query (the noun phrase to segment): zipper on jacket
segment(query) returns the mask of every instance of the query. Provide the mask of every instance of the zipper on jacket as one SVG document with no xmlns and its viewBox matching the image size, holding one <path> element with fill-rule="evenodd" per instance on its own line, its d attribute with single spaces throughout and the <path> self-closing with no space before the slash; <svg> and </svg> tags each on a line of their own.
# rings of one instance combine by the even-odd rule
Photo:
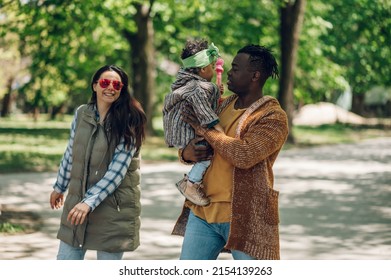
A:
<svg viewBox="0 0 391 280">
<path fill-rule="evenodd" d="M 82 248 L 83 246 L 83 245 L 79 240 L 77 233 L 77 228 L 79 227 L 75 226 L 73 228 L 73 233 L 74 239 L 75 239 L 77 243 L 79 248 Z"/>
<path fill-rule="evenodd" d="M 95 171 L 95 175 L 98 175 L 98 172 L 104 160 L 106 155 L 109 148 L 107 150 L 106 148 L 104 155 L 103 155 L 101 160 L 96 170 Z M 102 126 L 104 129 L 104 126 L 100 123 L 99 122 L 98 126 Z M 106 138 L 107 140 L 107 137 Z"/>
<path fill-rule="evenodd" d="M 113 194 L 113 198 L 117 207 L 117 211 L 120 212 L 120 208 L 119 201 L 116 196 L 114 192 Z"/>
</svg>

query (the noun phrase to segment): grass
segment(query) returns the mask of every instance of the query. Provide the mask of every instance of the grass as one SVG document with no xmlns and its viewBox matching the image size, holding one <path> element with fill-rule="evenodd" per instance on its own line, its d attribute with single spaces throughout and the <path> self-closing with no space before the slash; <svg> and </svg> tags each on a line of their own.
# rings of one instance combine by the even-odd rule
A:
<svg viewBox="0 0 391 280">
<path fill-rule="evenodd" d="M 0 233 L 13 234 L 17 233 L 21 233 L 25 231 L 24 227 L 20 225 L 13 224 L 8 222 L 3 222 L 5 223 L 0 223 Z"/>
<path fill-rule="evenodd" d="M 381 127 L 373 127 L 342 124 L 334 124 L 332 125 L 323 125 L 315 127 L 305 126 L 295 126 L 293 129 L 293 134 L 296 140 L 295 146 L 300 147 L 319 145 L 324 145 L 346 143 L 351 143 L 366 139 L 381 137 L 391 137 L 391 130 Z M 286 145 L 287 147 L 291 147 L 291 145 Z"/>
<path fill-rule="evenodd" d="M 0 173 L 23 172 L 57 171 L 62 156 L 66 147 L 69 135 L 69 130 L 72 116 L 65 116 L 62 120 L 48 121 L 46 116 L 42 116 L 39 120 L 35 122 L 29 119 L 28 116 L 22 115 L 6 119 L 0 119 Z M 317 127 L 294 127 L 293 132 L 297 142 L 294 145 L 286 144 L 283 149 L 289 149 L 297 147 L 331 144 L 346 143 L 376 137 L 391 136 L 391 131 L 388 129 L 351 126 L 339 124 L 333 125 L 325 125 Z M 164 142 L 161 124 L 161 120 L 156 119 L 154 125 L 158 130 L 158 136 L 148 137 L 142 149 L 142 157 L 144 162 L 169 161 L 173 161 L 177 160 L 177 151 L 173 148 L 167 148 Z"/>
<path fill-rule="evenodd" d="M 175 148 L 167 148 L 163 137 L 161 136 L 154 136 L 152 137 L 148 137 L 142 148 L 142 157 L 143 161 L 149 162 L 164 161 L 173 161 L 178 160 L 178 156 L 177 151 Z"/>
<path fill-rule="evenodd" d="M 23 234 L 27 233 L 31 233 L 39 230 L 43 223 L 42 219 L 38 213 L 27 211 L 23 211 L 20 209 L 16 209 L 9 205 L 0 206 L 1 210 L 0 215 L 0 234 L 5 234 L 10 235 L 23 233 Z"/>
<path fill-rule="evenodd" d="M 57 166 L 59 162 L 59 158 L 66 148 L 66 140 L 69 135 L 69 129 L 55 128 L 4 128 L 0 127 L 0 168 L 2 172 L 13 171 L 42 171 L 50 169 L 55 161 Z"/>
</svg>

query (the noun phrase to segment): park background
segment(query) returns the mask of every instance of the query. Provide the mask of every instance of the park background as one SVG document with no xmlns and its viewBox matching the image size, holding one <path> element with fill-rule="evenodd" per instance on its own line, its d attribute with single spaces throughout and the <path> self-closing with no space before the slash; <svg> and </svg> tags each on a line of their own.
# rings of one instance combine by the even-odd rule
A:
<svg viewBox="0 0 391 280">
<path fill-rule="evenodd" d="M 42 220 L 42 210 L 14 205 L 6 200 L 9 186 L 25 184 L 24 174 L 38 185 L 41 179 L 50 194 L 50 183 L 43 179 L 53 177 L 66 146 L 73 112 L 79 105 L 88 101 L 91 95 L 90 80 L 96 69 L 105 64 L 115 64 L 125 69 L 130 75 L 132 93 L 142 104 L 148 117 L 148 136 L 142 152 L 143 163 L 159 170 L 158 166 L 174 164 L 173 168 L 185 173 L 183 167 L 175 165 L 177 161 L 176 151 L 166 148 L 163 139 L 161 112 L 163 97 L 167 94 L 180 66 L 180 54 L 187 38 L 204 38 L 218 46 L 225 62 L 223 80 L 238 49 L 248 44 L 265 45 L 273 50 L 279 65 L 280 79 L 267 81 L 265 94 L 277 97 L 289 117 L 290 135 L 282 152 L 355 142 L 371 138 L 390 138 L 391 102 L 391 1 L 383 0 L 277 1 L 262 0 L 224 1 L 199 0 L 193 1 L 170 0 L 164 1 L 107 0 L 103 1 L 45 0 L 29 1 L 1 0 L 0 5 L 0 179 L 2 213 L 0 220 L 2 238 L 16 238 L 20 235 L 40 231 L 42 222 L 33 227 L 29 221 Z M 169 197 L 177 201 L 167 215 L 172 220 L 180 209 L 181 199 L 173 190 Z M 390 226 L 390 205 L 384 205 L 385 217 L 381 224 Z M 390 173 L 387 168 L 381 185 L 390 186 Z M 389 187 L 381 193 L 381 201 L 391 200 Z M 180 176 L 163 170 L 167 179 L 171 175 L 172 184 Z M 383 235 L 381 244 L 390 246 L 390 235 Z M 382 249 L 381 258 L 391 259 L 390 251 Z M 158 207 L 145 211 L 162 215 Z M 381 160 L 390 160 L 384 149 Z M 177 249 L 167 257 L 175 258 Z M 29 258 L 28 253 L 16 258 Z M 55 239 L 55 223 L 51 237 Z M 168 231 L 170 224 L 161 224 Z M 153 180 L 146 175 L 145 182 Z M 162 235 L 161 243 L 167 242 Z M 17 181 L 10 183 L 9 177 Z"/>
</svg>

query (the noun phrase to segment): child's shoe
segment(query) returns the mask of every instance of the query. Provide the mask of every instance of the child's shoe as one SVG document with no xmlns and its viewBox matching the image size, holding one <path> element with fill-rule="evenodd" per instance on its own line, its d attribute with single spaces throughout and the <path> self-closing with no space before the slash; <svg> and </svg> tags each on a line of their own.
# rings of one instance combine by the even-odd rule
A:
<svg viewBox="0 0 391 280">
<path fill-rule="evenodd" d="M 200 183 L 193 183 L 188 180 L 188 176 L 185 174 L 184 178 L 178 182 L 177 181 L 176 186 L 181 193 L 190 201 L 195 204 L 201 206 L 205 206 L 209 204 L 210 202 L 209 197 L 208 199 L 202 189 L 204 186 Z"/>
</svg>

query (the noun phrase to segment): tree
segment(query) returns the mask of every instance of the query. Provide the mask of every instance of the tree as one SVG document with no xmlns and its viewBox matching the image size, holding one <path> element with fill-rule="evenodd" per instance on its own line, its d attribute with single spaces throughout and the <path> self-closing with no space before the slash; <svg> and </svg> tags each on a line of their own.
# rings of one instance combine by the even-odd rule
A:
<svg viewBox="0 0 391 280">
<path fill-rule="evenodd" d="M 150 0 L 96 1 L 92 0 L 44 1 L 9 1 L 1 7 L 1 17 L 12 15 L 6 23 L 0 21 L 2 34 L 16 34 L 19 42 L 11 48 L 29 61 L 29 80 L 19 91 L 21 99 L 26 100 L 25 111 L 55 112 L 61 105 L 69 108 L 66 112 L 72 112 L 76 106 L 89 100 L 89 79 L 95 70 L 104 64 L 117 64 L 129 72 L 134 95 L 141 101 L 149 118 L 148 129 L 152 133 L 152 117 L 161 115 L 159 107 L 173 80 L 176 71 L 168 70 L 162 66 L 167 61 L 177 69 L 181 64 L 180 53 L 187 38 L 202 37 L 218 46 L 226 62 L 224 66 L 227 71 L 237 50 L 247 44 L 262 44 L 274 50 L 281 69 L 280 82 L 272 80 L 266 84 L 265 94 L 277 96 L 287 113 L 292 128 L 293 110 L 301 104 L 328 100 L 333 92 L 339 91 L 349 82 L 355 92 L 365 92 L 367 86 L 390 84 L 390 48 L 384 47 L 390 45 L 390 2 L 385 0 L 327 1 L 284 0 L 278 1 L 263 0 L 221 1 L 199 0 L 193 1 L 163 0 Z M 6 88 L 4 78 L 0 81 L 2 89 Z M 304 6 L 306 11 L 306 19 L 303 23 Z"/>
<path fill-rule="evenodd" d="M 29 76 L 26 70 L 29 59 L 27 57 L 23 57 L 17 49 L 18 44 L 20 44 L 20 38 L 15 32 L 7 32 L 3 29 L 0 35 L 0 75 L 4 84 L 0 86 L 0 96 L 3 95 L 0 117 L 6 117 L 10 115 L 12 104 L 15 98 L 15 92 L 25 81 Z M 15 18 L 16 14 L 11 12 L 3 15 L 0 19 L 0 25 L 6 25 Z M 15 4 L 10 2 L 6 5 L 13 5 Z"/>
<path fill-rule="evenodd" d="M 275 2 L 267 0 L 221 1 L 211 1 L 207 0 L 185 1 L 168 0 L 156 2 L 155 7 L 154 25 L 155 29 L 155 44 L 157 52 L 157 59 L 167 65 L 166 60 L 176 63 L 176 67 L 168 67 L 173 70 L 181 65 L 180 54 L 186 40 L 190 38 L 203 38 L 217 45 L 222 56 L 226 62 L 224 66 L 225 70 L 223 77 L 224 82 L 232 60 L 238 50 L 248 44 L 259 44 L 267 46 L 274 50 L 277 58 L 279 57 L 277 28 L 278 30 L 278 14 Z M 175 74 L 160 71 L 158 77 L 160 86 L 165 81 L 166 89 L 158 88 L 158 100 L 162 103 L 162 95 L 166 94 L 169 89 L 169 84 Z M 270 80 L 265 87 L 265 92 L 276 97 L 278 85 L 277 80 Z M 226 90 L 225 95 L 231 94 Z M 165 80 L 161 81 L 164 76 Z"/>
<path fill-rule="evenodd" d="M 298 0 L 294 1 L 285 1 L 280 9 L 280 31 L 281 63 L 281 73 L 278 97 L 280 103 L 283 109 L 287 112 L 289 128 L 288 142 L 293 143 L 294 141 L 294 137 L 292 132 L 294 107 L 294 96 L 293 92 L 294 88 L 294 77 L 297 58 L 297 53 L 299 38 L 303 20 L 306 2 L 306 0 Z"/>
<path fill-rule="evenodd" d="M 18 90 L 27 104 L 25 109 L 34 112 L 35 118 L 40 111 L 48 111 L 55 106 L 60 106 L 66 102 L 77 104 L 75 97 L 79 94 L 83 101 L 87 100 L 85 92 L 88 87 L 88 79 L 105 49 L 105 45 L 96 43 L 100 34 L 94 34 L 95 26 L 90 24 L 89 17 L 96 15 L 91 11 L 100 11 L 99 6 L 95 5 L 95 1 L 84 1 L 82 5 L 76 5 L 75 1 L 31 1 L 27 2 L 11 1 L 4 6 L 2 12 L 8 15 L 14 15 L 2 26 L 7 34 L 12 33 L 17 34 L 19 41 L 18 50 L 23 57 L 29 58 L 29 65 L 30 79 Z M 103 34 L 107 38 L 111 34 Z"/>
<path fill-rule="evenodd" d="M 135 32 L 133 32 L 128 29 L 123 29 L 123 33 L 131 48 L 132 78 L 134 95 L 141 103 L 148 119 L 147 128 L 147 134 L 153 134 L 153 122 L 152 124 L 155 95 L 155 59 L 154 36 L 154 29 L 151 14 L 154 1 L 150 0 L 149 4 L 145 3 L 135 3 L 133 4 L 136 10 L 134 18 L 137 27 Z"/>
<path fill-rule="evenodd" d="M 3 92 L 2 106 L 1 107 L 0 117 L 6 117 L 10 115 L 12 103 L 15 97 L 15 85 L 21 84 L 23 79 L 26 74 L 25 69 L 25 65 L 26 59 L 22 58 L 19 52 L 15 51 L 15 45 L 19 42 L 16 34 L 8 33 L 3 36 L 0 40 L 0 75 L 5 84 L 4 83 L 4 88 L 0 90 L 0 93 Z"/>
<path fill-rule="evenodd" d="M 321 38 L 325 45 L 330 46 L 325 54 L 331 60 L 337 64 L 343 66 L 345 71 L 344 75 L 352 90 L 353 94 L 353 104 L 352 111 L 363 115 L 364 106 L 363 105 L 365 94 L 372 87 L 381 85 L 390 86 L 391 82 L 391 2 L 382 0 L 377 1 L 367 0 L 354 0 L 342 1 L 333 0 L 328 2 L 328 10 L 324 17 L 325 20 L 329 22 L 332 27 L 329 33 L 325 35 Z"/>
</svg>

